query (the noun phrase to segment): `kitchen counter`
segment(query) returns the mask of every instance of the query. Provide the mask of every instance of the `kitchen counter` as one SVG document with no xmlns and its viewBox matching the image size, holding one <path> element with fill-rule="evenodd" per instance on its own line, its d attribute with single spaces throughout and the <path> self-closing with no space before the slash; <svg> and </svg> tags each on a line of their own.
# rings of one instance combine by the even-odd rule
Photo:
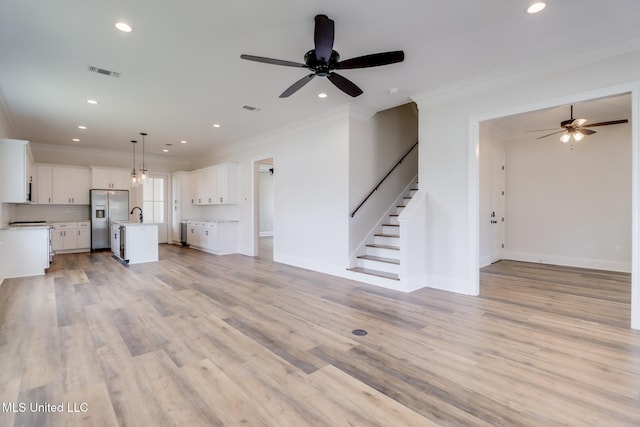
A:
<svg viewBox="0 0 640 427">
<path fill-rule="evenodd" d="M 111 245 L 114 255 L 121 260 L 129 264 L 133 264 L 158 261 L 158 228 L 157 224 L 136 222 L 132 221 L 114 221 L 111 226 L 111 231 L 112 241 Z"/>
</svg>

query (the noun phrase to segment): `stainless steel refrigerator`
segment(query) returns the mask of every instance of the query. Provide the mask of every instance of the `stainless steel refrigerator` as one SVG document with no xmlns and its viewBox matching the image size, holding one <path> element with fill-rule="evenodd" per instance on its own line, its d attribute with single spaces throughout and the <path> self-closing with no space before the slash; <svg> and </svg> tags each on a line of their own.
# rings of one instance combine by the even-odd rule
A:
<svg viewBox="0 0 640 427">
<path fill-rule="evenodd" d="M 126 190 L 90 190 L 91 210 L 91 250 L 109 249 L 111 244 L 110 233 L 111 221 L 127 221 L 129 218 L 129 192 Z"/>
</svg>

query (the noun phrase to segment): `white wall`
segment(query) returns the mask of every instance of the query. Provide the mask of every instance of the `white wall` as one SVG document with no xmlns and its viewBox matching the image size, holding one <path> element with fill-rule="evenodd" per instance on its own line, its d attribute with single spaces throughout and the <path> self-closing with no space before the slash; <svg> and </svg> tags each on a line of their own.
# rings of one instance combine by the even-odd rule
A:
<svg viewBox="0 0 640 427">
<path fill-rule="evenodd" d="M 238 162 L 240 174 L 240 202 L 237 208 L 237 217 L 240 221 L 240 251 L 247 255 L 254 255 L 257 232 L 253 222 L 254 203 L 259 203 L 254 198 L 254 162 L 267 158 L 273 158 L 275 167 L 274 180 L 274 260 L 280 262 L 334 274 L 342 274 L 347 265 L 348 231 L 348 178 L 349 108 L 342 108 L 327 115 L 296 124 L 290 128 L 239 143 L 223 151 L 218 149 L 194 167 L 199 168 L 223 162 Z M 213 219 L 222 212 L 212 210 L 202 211 L 206 218 Z"/>
<path fill-rule="evenodd" d="M 483 120 L 611 94 L 620 88 L 618 93 L 640 88 L 637 80 L 640 73 L 640 42 L 636 39 L 618 40 L 615 45 L 603 47 L 601 51 L 580 52 L 566 61 L 560 58 L 538 67 L 529 67 L 518 70 L 506 70 L 505 74 L 497 77 L 470 82 L 436 92 L 424 93 L 413 98 L 418 102 L 420 125 L 420 187 L 428 192 L 429 213 L 426 236 L 429 256 L 424 263 L 429 286 L 469 294 L 477 294 L 479 290 L 478 267 L 479 248 L 478 211 L 478 123 Z M 640 291 L 634 282 L 632 297 L 634 327 L 640 328 Z M 632 229 L 637 232 L 637 211 L 634 210 Z M 634 120 L 638 108 L 636 96 L 634 103 Z M 638 144 L 636 131 L 633 144 Z"/>
<path fill-rule="evenodd" d="M 561 143 L 558 138 L 551 137 L 543 141 L 513 140 L 506 144 L 507 165 L 506 177 L 507 191 L 506 208 L 507 212 L 505 254 L 507 259 L 631 272 L 631 125 L 617 125 L 598 128 L 596 134 L 587 137 L 571 149 L 570 145 Z"/>
</svg>

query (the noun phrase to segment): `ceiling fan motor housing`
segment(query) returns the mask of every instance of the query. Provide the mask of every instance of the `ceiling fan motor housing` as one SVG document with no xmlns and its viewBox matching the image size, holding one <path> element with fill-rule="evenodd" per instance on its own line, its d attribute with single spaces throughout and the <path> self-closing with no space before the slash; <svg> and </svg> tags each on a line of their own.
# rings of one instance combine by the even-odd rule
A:
<svg viewBox="0 0 640 427">
<path fill-rule="evenodd" d="M 330 72 L 336 68 L 340 58 L 339 54 L 333 49 L 329 61 L 321 61 L 317 59 L 315 49 L 312 49 L 306 53 L 304 57 L 304 61 L 306 65 L 310 70 L 314 71 L 316 75 L 321 77 L 325 77 L 330 74 Z"/>
<path fill-rule="evenodd" d="M 573 123 L 574 119 L 570 119 L 561 122 L 561 127 L 564 128 L 568 128 L 572 127 L 571 124 Z"/>
</svg>

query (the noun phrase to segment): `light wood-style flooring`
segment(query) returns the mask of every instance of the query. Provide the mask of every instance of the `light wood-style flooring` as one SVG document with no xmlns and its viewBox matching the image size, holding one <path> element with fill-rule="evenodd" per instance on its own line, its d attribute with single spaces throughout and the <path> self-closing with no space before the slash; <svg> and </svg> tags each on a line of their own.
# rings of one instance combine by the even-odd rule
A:
<svg viewBox="0 0 640 427">
<path fill-rule="evenodd" d="M 105 252 L 57 255 L 47 276 L 6 280 L 0 289 L 0 426 L 420 426 L 640 426 L 640 331 L 629 330 L 630 275 L 502 261 L 481 271 L 481 296 L 471 297 L 429 289 L 403 294 L 260 259 L 238 255 L 216 256 L 177 246 L 160 245 L 160 262 L 125 267 Z M 352 335 L 354 329 L 367 329 L 367 336 Z"/>
</svg>

